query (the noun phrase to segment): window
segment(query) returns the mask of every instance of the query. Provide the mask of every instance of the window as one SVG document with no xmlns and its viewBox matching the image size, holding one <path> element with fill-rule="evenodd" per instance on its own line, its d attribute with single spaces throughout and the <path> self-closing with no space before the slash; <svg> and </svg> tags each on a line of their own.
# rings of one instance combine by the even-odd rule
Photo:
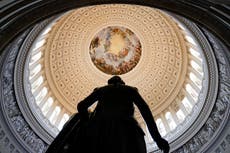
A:
<svg viewBox="0 0 230 153">
<path fill-rule="evenodd" d="M 186 97 L 182 100 L 182 103 L 185 107 L 188 112 L 190 112 L 192 110 L 192 106 Z"/>
<path fill-rule="evenodd" d="M 188 41 L 189 42 L 194 45 L 197 46 L 196 42 L 194 40 L 191 36 L 185 35 L 187 36 L 185 36 Z"/>
<path fill-rule="evenodd" d="M 172 130 L 176 127 L 176 123 L 174 121 L 172 117 L 172 114 L 169 112 L 168 111 L 165 115 L 165 117 L 169 125 L 170 129 L 171 130 Z"/>
<path fill-rule="evenodd" d="M 46 114 L 49 110 L 50 107 L 53 103 L 53 98 L 49 97 L 48 99 L 43 106 L 42 109 L 43 114 Z"/>
<path fill-rule="evenodd" d="M 69 119 L 70 118 L 68 114 L 64 114 L 63 117 L 60 122 L 58 126 L 58 129 L 61 130 L 62 129 L 64 125 Z"/>
<path fill-rule="evenodd" d="M 164 136 L 166 135 L 166 131 L 162 121 L 161 119 L 157 119 L 156 122 L 158 129 L 161 135 Z"/>
<path fill-rule="evenodd" d="M 53 125 L 54 123 L 55 125 L 55 121 L 56 121 L 61 110 L 59 106 L 56 106 L 52 114 L 49 119 Z"/>
<path fill-rule="evenodd" d="M 182 122 L 185 118 L 185 116 L 181 110 L 179 109 L 176 114 L 179 120 L 179 122 Z"/>
</svg>

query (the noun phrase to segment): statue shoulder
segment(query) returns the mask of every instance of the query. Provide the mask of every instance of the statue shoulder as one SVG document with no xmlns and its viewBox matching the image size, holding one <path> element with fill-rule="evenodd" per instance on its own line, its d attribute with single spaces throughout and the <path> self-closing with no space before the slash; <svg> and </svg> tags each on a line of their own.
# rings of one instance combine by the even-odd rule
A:
<svg viewBox="0 0 230 153">
<path fill-rule="evenodd" d="M 96 87 L 96 89 L 95 87 L 93 91 L 97 91 L 101 88 L 100 87 Z"/>
<path fill-rule="evenodd" d="M 138 88 L 136 87 L 126 85 L 126 87 L 130 89 L 131 90 L 138 91 Z"/>
<path fill-rule="evenodd" d="M 96 87 L 95 89 L 94 87 L 93 93 L 99 93 L 102 89 L 102 87 Z"/>
</svg>

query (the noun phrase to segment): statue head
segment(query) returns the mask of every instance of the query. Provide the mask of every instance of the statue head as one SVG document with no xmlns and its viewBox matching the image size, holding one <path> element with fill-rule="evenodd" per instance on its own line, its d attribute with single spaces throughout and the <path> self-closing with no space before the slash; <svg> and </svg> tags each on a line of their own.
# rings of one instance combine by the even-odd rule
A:
<svg viewBox="0 0 230 153">
<path fill-rule="evenodd" d="M 108 80 L 108 84 L 123 84 L 124 86 L 125 82 L 121 79 L 122 78 L 116 75 L 112 77 Z"/>
</svg>

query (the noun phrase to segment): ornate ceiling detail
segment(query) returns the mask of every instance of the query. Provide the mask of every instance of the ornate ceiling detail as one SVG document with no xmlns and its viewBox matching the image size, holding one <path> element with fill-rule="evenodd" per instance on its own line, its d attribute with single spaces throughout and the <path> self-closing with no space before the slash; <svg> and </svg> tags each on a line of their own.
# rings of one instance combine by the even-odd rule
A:
<svg viewBox="0 0 230 153">
<path fill-rule="evenodd" d="M 108 27 L 119 27 L 120 31 L 124 27 L 134 33 L 136 38 L 140 41 L 141 55 L 139 62 L 133 67 L 121 74 L 126 83 L 137 87 L 148 103 L 154 115 L 159 113 L 170 105 L 180 91 L 184 82 L 187 70 L 187 53 L 186 42 L 180 29 L 172 18 L 159 10 L 147 7 L 131 5 L 98 5 L 100 6 L 86 7 L 82 8 L 66 13 L 54 26 L 50 32 L 45 47 L 45 61 L 44 65 L 48 84 L 55 97 L 71 112 L 75 112 L 77 103 L 92 91 L 96 87 L 105 84 L 111 73 L 105 73 L 98 69 L 93 63 L 89 51 L 90 45 L 92 48 L 92 40 L 95 40 L 95 36 Z M 126 54 L 127 50 L 121 53 Z M 122 48 L 125 46 L 119 46 Z M 115 74 L 119 74 L 117 71 Z"/>
<path fill-rule="evenodd" d="M 174 150 L 173 153 L 182 153 L 187 152 L 191 153 L 196 152 L 221 152 L 221 147 L 225 152 L 226 148 L 226 141 L 229 142 L 229 131 L 227 135 L 224 135 L 224 139 L 221 140 L 221 145 L 217 146 L 213 145 L 214 141 L 220 133 L 219 133 L 223 128 L 223 124 L 228 129 L 229 120 L 230 106 L 229 104 L 230 100 L 230 80 L 230 72 L 229 70 L 230 64 L 228 60 L 227 55 L 224 51 L 228 51 L 227 50 L 223 44 L 211 34 L 203 28 L 205 36 L 210 40 L 210 45 L 212 45 L 213 51 L 215 54 L 216 61 L 219 68 L 218 73 L 219 77 L 218 88 L 217 98 L 214 100 L 212 100 L 214 104 L 213 108 L 210 113 L 206 113 L 206 116 L 199 119 L 204 121 L 200 123 L 203 126 L 197 132 L 197 129 L 192 131 L 197 133 L 193 137 L 189 138 L 185 144 L 177 149 Z M 216 73 L 215 70 L 217 69 L 211 69 L 212 73 Z M 208 105 L 212 101 L 208 98 Z M 215 86 L 212 86 L 212 89 L 215 90 Z M 208 148 L 212 148 L 210 151 Z M 200 151 L 203 149 L 205 151 Z M 214 148 L 216 150 L 212 150 Z M 199 113 L 202 114 L 203 112 Z"/>
<path fill-rule="evenodd" d="M 3 151 L 1 147 L 5 147 L 7 152 L 13 152 L 18 153 L 27 151 L 35 153 L 43 153 L 47 147 L 47 143 L 40 136 L 40 135 L 35 132 L 36 130 L 32 128 L 28 122 L 28 118 L 29 114 L 25 115 L 23 110 L 18 106 L 26 103 L 22 102 L 23 101 L 18 102 L 18 93 L 23 91 L 21 90 L 15 91 L 14 77 L 19 75 L 15 75 L 14 70 L 16 66 L 16 62 L 17 56 L 23 43 L 25 38 L 28 34 L 29 30 L 26 31 L 19 37 L 13 42 L 9 46 L 9 48 L 5 50 L 5 56 L 3 53 L 4 59 L 1 59 L 0 64 L 2 66 L 0 70 L 0 75 L 1 79 L 0 84 L 0 103 L 1 115 L 4 119 L 0 118 L 1 125 L 0 128 L 0 150 Z M 20 145 L 24 147 L 24 151 L 20 146 Z M 6 128 L 8 129 L 3 129 Z"/>
<path fill-rule="evenodd" d="M 213 109 L 209 108 L 212 111 L 207 120 L 203 120 L 202 127 L 197 133 L 196 135 L 191 138 L 188 142 L 177 140 L 181 142 L 176 146 L 180 147 L 175 150 L 171 150 L 176 153 L 179 152 L 201 152 L 206 150 L 207 146 L 210 146 L 224 126 L 225 126 L 226 122 L 229 122 L 228 118 L 229 114 L 229 86 L 229 62 L 223 50 L 225 50 L 213 41 L 218 41 L 214 39 L 211 42 L 214 48 L 215 53 L 219 67 L 219 74 L 220 78 L 218 96 Z M 23 114 L 17 106 L 20 101 L 15 99 L 14 87 L 12 83 L 13 81 L 14 64 L 17 52 L 16 53 L 17 48 L 15 48 L 6 53 L 9 54 L 2 59 L 5 59 L 1 72 L 1 77 L 5 78 L 0 82 L 2 86 L 1 98 L 4 98 L 1 102 L 1 113 L 4 113 L 3 117 L 8 120 L 7 124 L 11 125 L 10 128 L 12 128 L 12 133 L 19 139 L 24 146 L 29 146 L 30 148 L 28 152 L 45 152 L 47 144 L 40 139 L 32 130 L 28 124 L 25 119 L 25 114 Z M 16 143 L 11 139 L 10 134 L 4 128 L 6 123 L 1 120 L 0 131 L 0 142 L 9 150 L 14 150 L 15 152 L 19 152 L 17 146 L 12 144 Z M 229 134 L 223 138 L 223 143 L 229 143 Z M 216 146 L 215 153 L 225 146 Z M 210 35 L 209 39 L 213 39 Z M 20 92 L 20 90 L 16 90 L 16 92 Z M 182 145 L 182 142 L 186 144 Z M 172 146 L 175 146 L 173 143 Z"/>
<path fill-rule="evenodd" d="M 141 56 L 141 50 L 142 52 L 140 40 L 138 38 L 132 31 L 126 28 L 118 26 L 110 26 L 103 29 L 97 34 L 96 35 L 91 42 L 89 47 L 91 60 L 98 69 L 107 74 L 115 75 L 119 75 L 127 73 L 135 67 L 139 61 Z"/>
<path fill-rule="evenodd" d="M 19 42 L 10 44 L 9 49 L 4 51 L 5 55 L 1 55 L 0 63 L 1 67 L 1 79 L 0 84 L 1 89 L 0 102 L 1 115 L 0 136 L 0 148 L 2 147 L 9 152 L 45 152 L 47 145 L 47 139 L 43 137 L 41 131 L 34 127 L 34 123 L 39 124 L 44 121 L 27 112 L 24 107 L 28 107 L 27 104 L 32 102 L 26 97 L 20 97 L 31 89 L 24 85 L 24 90 L 21 90 L 24 82 L 23 77 L 24 69 L 23 65 L 26 57 L 20 56 L 20 54 L 25 54 L 25 52 L 29 52 L 27 47 L 24 51 L 23 46 L 27 45 L 28 41 L 31 41 L 29 35 L 25 40 L 20 38 Z M 181 130 L 183 125 L 180 124 L 174 132 L 180 132 L 181 136 L 170 144 L 173 152 L 210 152 L 206 149 L 215 143 L 212 142 L 215 141 L 222 131 L 224 127 L 227 128 L 226 122 L 228 122 L 230 106 L 229 103 L 230 99 L 229 94 L 229 61 L 226 57 L 226 53 L 223 52 L 228 49 L 220 47 L 220 42 L 207 32 L 205 32 L 212 45 L 218 65 L 219 70 L 218 71 L 219 78 L 216 73 L 217 69 L 215 66 L 214 56 L 210 59 L 209 55 L 213 50 L 205 46 L 205 56 L 207 56 L 208 67 L 204 69 L 210 72 L 207 85 L 208 87 L 208 94 L 201 93 L 201 97 L 205 99 L 205 105 L 195 105 L 194 107 L 199 107 L 202 111 L 196 115 L 200 115 L 192 121 L 189 119 L 190 125 L 186 131 Z M 143 36 L 137 34 L 143 48 L 143 54 L 141 56 L 140 61 L 131 71 L 124 74 L 122 76 L 128 84 L 132 83 L 137 86 L 143 94 L 147 92 L 143 90 L 148 87 L 140 86 L 144 81 L 143 79 L 148 79 L 150 75 L 142 72 L 150 72 L 154 70 L 147 71 L 143 66 L 140 72 L 146 75 L 137 80 L 134 76 L 135 72 L 137 75 L 138 69 L 144 61 L 142 56 L 145 55 L 145 58 L 150 55 L 144 48 L 147 48 L 142 43 L 144 39 Z M 84 52 L 88 58 L 88 66 L 98 74 L 96 77 L 100 80 L 97 85 L 104 84 L 106 80 L 110 75 L 104 73 L 97 69 L 90 59 L 89 50 L 90 42 L 94 37 L 96 35 L 92 35 L 92 37 L 89 41 L 88 52 Z M 221 145 L 215 147 L 215 152 L 220 152 L 220 150 L 226 148 L 226 143 L 230 141 L 230 136 L 229 133 L 223 137 Z M 202 36 L 202 37 L 198 38 L 201 44 L 203 45 L 208 43 L 205 37 L 201 33 L 197 33 Z M 192 112 L 187 118 L 191 117 L 196 112 L 197 108 L 194 108 Z M 21 151 L 19 145 L 20 143 L 26 151 Z M 107 25 L 99 29 L 96 33 L 110 25 Z M 89 75 L 84 71 L 78 71 L 81 73 Z M 130 27 L 124 26 L 132 31 L 136 34 Z M 21 46 L 22 41 L 26 42 Z M 175 111 L 178 106 L 175 104 Z M 62 50 L 57 48 L 57 52 Z M 35 110 L 30 108 L 31 112 Z M 118 27 L 122 25 L 114 25 Z M 47 49 L 46 53 L 50 53 Z M 151 50 L 152 54 L 156 54 Z M 215 82 L 218 78 L 219 82 Z M 216 92 L 218 86 L 218 94 Z M 81 76 L 85 79 L 83 75 L 78 75 Z M 59 37 L 56 41 L 60 40 Z M 52 31 L 50 34 L 54 34 Z M 207 82 L 203 82 L 204 85 Z M 64 54 L 65 52 L 60 52 Z M 14 61 L 18 58 L 16 62 Z M 217 99 L 215 98 L 217 94 Z"/>
<path fill-rule="evenodd" d="M 27 98 L 30 106 L 39 121 L 41 120 L 41 126 L 48 127 L 47 132 L 55 136 L 68 118 L 76 109 L 77 102 L 84 98 L 95 86 L 104 85 L 111 75 L 103 72 L 94 65 L 90 52 L 94 52 L 92 48 L 97 51 L 99 45 L 98 40 L 105 43 L 107 39 L 102 38 L 107 36 L 100 33 L 115 31 L 116 36 L 110 38 L 108 43 L 119 41 L 119 44 L 115 47 L 112 45 L 112 51 L 108 50 L 115 57 L 124 51 L 122 49 L 127 47 L 124 42 L 136 39 L 138 43 L 132 42 L 134 44 L 140 44 L 141 50 L 140 59 L 136 66 L 128 72 L 121 75 L 129 85 L 133 82 L 133 84 L 138 87 L 145 99 L 160 95 L 153 95 L 153 88 L 158 93 L 162 92 L 162 83 L 167 87 L 167 80 L 163 80 L 162 76 L 159 76 L 155 70 L 159 70 L 160 74 L 165 73 L 164 68 L 159 62 L 165 62 L 161 54 L 165 54 L 165 56 L 170 56 L 174 53 L 162 52 L 165 47 L 170 47 L 168 43 L 160 44 L 163 48 L 156 50 L 146 50 L 144 49 L 149 39 L 144 39 L 144 33 L 141 35 L 137 33 L 139 31 L 123 25 L 109 25 L 101 27 L 87 40 L 80 42 L 82 45 L 76 44 L 72 46 L 72 50 L 67 50 L 71 47 L 67 45 L 58 48 L 59 44 L 77 43 L 80 38 L 75 40 L 71 37 L 67 38 L 62 28 L 65 24 L 69 24 L 67 16 L 77 15 L 73 13 L 80 10 L 75 10 L 59 17 L 44 29 L 33 44 L 25 64 L 25 68 L 30 70 L 25 71 L 24 82 L 27 82 L 26 87 Z M 174 37 L 176 37 L 174 41 L 181 39 L 180 46 L 184 46 L 185 50 L 181 50 L 182 57 L 175 57 L 175 59 L 181 59 L 181 64 L 174 68 L 179 73 L 177 78 L 173 77 L 173 73 L 169 73 L 166 77 L 174 80 L 171 87 L 174 93 L 164 94 L 170 98 L 171 94 L 176 97 L 170 99 L 162 99 L 160 107 L 155 107 L 156 101 L 147 101 L 160 128 L 160 133 L 170 141 L 175 140 L 191 126 L 196 119 L 203 107 L 209 83 L 208 78 L 210 73 L 202 70 L 207 68 L 205 55 L 204 56 L 199 43 L 196 39 L 197 36 L 193 34 L 184 22 L 180 22 L 177 17 L 173 17 L 158 10 L 152 9 L 151 15 L 158 13 L 165 17 L 169 23 Z M 75 104 L 71 101 L 64 101 L 66 97 L 70 99 L 74 90 L 81 94 Z M 137 110 L 134 114 L 147 134 L 146 126 Z M 128 38 L 128 40 L 124 40 L 120 35 L 126 35 L 127 32 L 133 36 Z M 74 50 L 76 46 L 80 48 L 86 44 L 85 51 L 79 50 Z M 111 48 L 111 44 L 106 47 L 102 45 L 103 51 Z M 161 86 L 150 86 L 154 82 L 159 83 Z M 73 58 L 74 66 L 68 60 Z M 178 105 L 177 109 L 173 109 L 174 104 Z M 148 142 L 152 143 L 152 139 L 148 138 Z M 141 10 L 142 6 L 134 6 L 137 7 Z M 64 88 L 55 88 L 59 85 Z M 192 72 L 195 76 L 189 76 Z M 69 90 L 69 84 L 73 91 Z M 167 68 L 172 64 L 168 63 Z M 73 74 L 72 78 L 68 73 Z M 156 59 L 159 63 L 154 63 Z M 91 89 L 85 85 L 90 85 Z M 77 53 L 78 58 L 74 57 Z M 112 7 L 106 7 L 108 10 Z M 71 31 L 70 35 L 75 32 Z M 100 39 L 96 40 L 99 35 Z M 67 33 L 70 29 L 66 29 Z M 61 72 L 63 74 L 56 75 Z M 73 81 L 76 79 L 77 83 Z M 50 67 L 52 63 L 53 67 Z"/>
</svg>

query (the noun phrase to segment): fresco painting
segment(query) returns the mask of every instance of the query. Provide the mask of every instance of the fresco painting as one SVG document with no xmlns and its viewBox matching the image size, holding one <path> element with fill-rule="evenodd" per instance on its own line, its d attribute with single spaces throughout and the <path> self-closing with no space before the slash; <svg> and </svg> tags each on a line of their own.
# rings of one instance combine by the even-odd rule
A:
<svg viewBox="0 0 230 153">
<path fill-rule="evenodd" d="M 142 51 L 140 40 L 138 38 L 132 31 L 127 28 L 118 26 L 110 26 L 108 27 L 103 29 L 95 35 L 91 42 L 89 49 L 90 56 L 92 61 L 97 68 L 103 72 L 107 74 L 116 75 L 121 75 L 127 73 L 133 69 L 138 63 L 140 59 Z"/>
</svg>

